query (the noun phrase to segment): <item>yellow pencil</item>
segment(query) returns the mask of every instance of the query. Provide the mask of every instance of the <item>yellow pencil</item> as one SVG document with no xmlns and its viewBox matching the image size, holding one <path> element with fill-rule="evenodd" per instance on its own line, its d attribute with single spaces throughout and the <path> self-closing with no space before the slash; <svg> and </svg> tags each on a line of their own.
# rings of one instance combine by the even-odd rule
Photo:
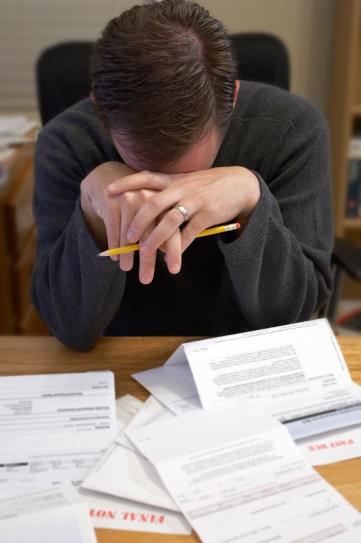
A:
<svg viewBox="0 0 361 543">
<path fill-rule="evenodd" d="M 231 223 L 233 224 L 228 224 L 214 227 L 207 229 L 199 233 L 196 237 L 198 238 L 213 235 L 230 231 L 240 229 L 240 223 Z M 134 244 L 121 247 L 109 249 L 105 251 L 98 254 L 97 256 L 102 257 L 106 257 L 136 251 L 140 248 L 139 244 Z"/>
</svg>

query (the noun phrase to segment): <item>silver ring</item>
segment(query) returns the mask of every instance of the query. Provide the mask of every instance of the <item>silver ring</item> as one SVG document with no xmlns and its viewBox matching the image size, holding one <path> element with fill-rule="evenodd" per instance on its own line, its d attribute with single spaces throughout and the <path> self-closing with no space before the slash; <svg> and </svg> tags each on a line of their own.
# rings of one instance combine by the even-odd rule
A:
<svg viewBox="0 0 361 543">
<path fill-rule="evenodd" d="M 181 214 L 183 217 L 184 222 L 187 221 L 189 214 L 189 212 L 187 208 L 182 205 L 176 205 L 174 209 L 178 210 Z"/>
</svg>

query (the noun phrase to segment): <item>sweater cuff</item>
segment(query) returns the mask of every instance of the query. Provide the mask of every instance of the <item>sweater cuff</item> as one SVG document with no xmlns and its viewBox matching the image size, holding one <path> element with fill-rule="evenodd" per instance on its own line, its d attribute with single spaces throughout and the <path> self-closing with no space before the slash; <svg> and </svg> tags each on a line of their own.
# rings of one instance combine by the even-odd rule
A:
<svg viewBox="0 0 361 543">
<path fill-rule="evenodd" d="M 78 198 L 71 221 L 73 231 L 77 232 L 78 243 L 79 259 L 97 274 L 101 274 L 103 281 L 110 281 L 118 273 L 122 273 L 119 268 L 118 263 L 107 257 L 101 258 L 97 256 L 100 251 L 94 239 L 87 226 L 80 203 L 80 198 Z"/>
<path fill-rule="evenodd" d="M 250 218 L 238 236 L 233 240 L 227 242 L 224 237 L 218 236 L 218 244 L 225 258 L 237 257 L 238 264 L 242 262 L 242 258 L 252 259 L 252 257 L 257 259 L 261 248 L 263 248 L 265 240 L 265 235 L 268 228 L 268 223 L 270 216 L 276 216 L 278 221 L 282 222 L 282 217 L 278 203 L 263 179 L 258 173 L 253 171 L 259 181 L 261 194 L 258 202 Z"/>
</svg>

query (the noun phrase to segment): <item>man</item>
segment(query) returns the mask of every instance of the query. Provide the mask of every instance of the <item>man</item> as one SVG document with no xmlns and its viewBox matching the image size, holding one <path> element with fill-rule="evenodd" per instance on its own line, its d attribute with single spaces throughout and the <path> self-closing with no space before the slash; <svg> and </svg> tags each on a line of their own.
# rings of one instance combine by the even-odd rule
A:
<svg viewBox="0 0 361 543">
<path fill-rule="evenodd" d="M 326 124 L 318 111 L 299 98 L 271 86 L 236 80 L 235 65 L 223 26 L 196 3 L 166 0 L 135 7 L 109 22 L 96 46 L 92 66 L 92 98 L 77 104 L 46 125 L 37 141 L 34 210 L 39 232 L 37 260 L 33 276 L 33 300 L 45 322 L 60 341 L 79 351 L 91 348 L 99 335 L 220 335 L 305 320 L 326 300 L 331 287 L 330 258 L 332 243 L 328 141 Z M 208 226 L 239 221 L 242 231 L 195 240 L 196 235 Z M 141 251 L 109 259 L 95 257 L 100 250 L 140 241 Z"/>
</svg>

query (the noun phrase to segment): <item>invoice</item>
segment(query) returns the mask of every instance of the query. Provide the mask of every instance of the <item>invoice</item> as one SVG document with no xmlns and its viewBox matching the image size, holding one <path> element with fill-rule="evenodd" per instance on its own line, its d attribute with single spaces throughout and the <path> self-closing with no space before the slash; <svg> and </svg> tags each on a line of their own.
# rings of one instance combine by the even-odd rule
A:
<svg viewBox="0 0 361 543">
<path fill-rule="evenodd" d="M 28 543 L 61 543 L 65 542 L 78 543 L 96 543 L 96 537 L 84 504 L 80 502 L 78 495 L 69 483 L 52 488 L 48 488 L 10 496 L 0 499 L 0 525 L 1 543 L 17 543 L 26 541 Z"/>
<path fill-rule="evenodd" d="M 236 401 L 257 400 L 264 409 L 286 425 L 294 440 L 334 429 L 361 423 L 361 387 L 353 383 L 335 337 L 327 320 L 321 319 L 312 321 L 182 344 L 162 367 L 138 373 L 132 376 L 177 415 L 201 407 L 205 408 Z"/>
<path fill-rule="evenodd" d="M 243 404 L 248 417 L 242 416 L 233 406 L 212 408 L 127 431 L 127 435 L 139 449 L 154 465 L 167 488 L 183 513 L 205 543 L 228 543 L 232 542 L 262 543 L 274 541 L 288 543 L 318 543 L 332 539 L 333 543 L 359 543 L 361 536 L 361 516 L 340 494 L 317 474 L 304 460 L 284 427 L 254 404 Z"/>
<path fill-rule="evenodd" d="M 125 434 L 121 433 L 98 463 L 85 479 L 82 484 L 82 488 L 115 496 L 128 499 L 137 502 L 167 509 L 173 511 L 180 511 L 167 491 L 153 466 L 127 438 Z M 128 425 L 126 429 L 141 427 L 162 420 L 175 417 L 170 411 L 166 409 L 154 398 L 150 396 L 143 406 Z"/>
<path fill-rule="evenodd" d="M 0 494 L 12 489 L 42 484 L 47 485 L 71 480 L 76 484 L 82 479 L 105 451 L 116 434 L 114 375 L 109 371 L 82 373 L 0 377 Z"/>
</svg>

